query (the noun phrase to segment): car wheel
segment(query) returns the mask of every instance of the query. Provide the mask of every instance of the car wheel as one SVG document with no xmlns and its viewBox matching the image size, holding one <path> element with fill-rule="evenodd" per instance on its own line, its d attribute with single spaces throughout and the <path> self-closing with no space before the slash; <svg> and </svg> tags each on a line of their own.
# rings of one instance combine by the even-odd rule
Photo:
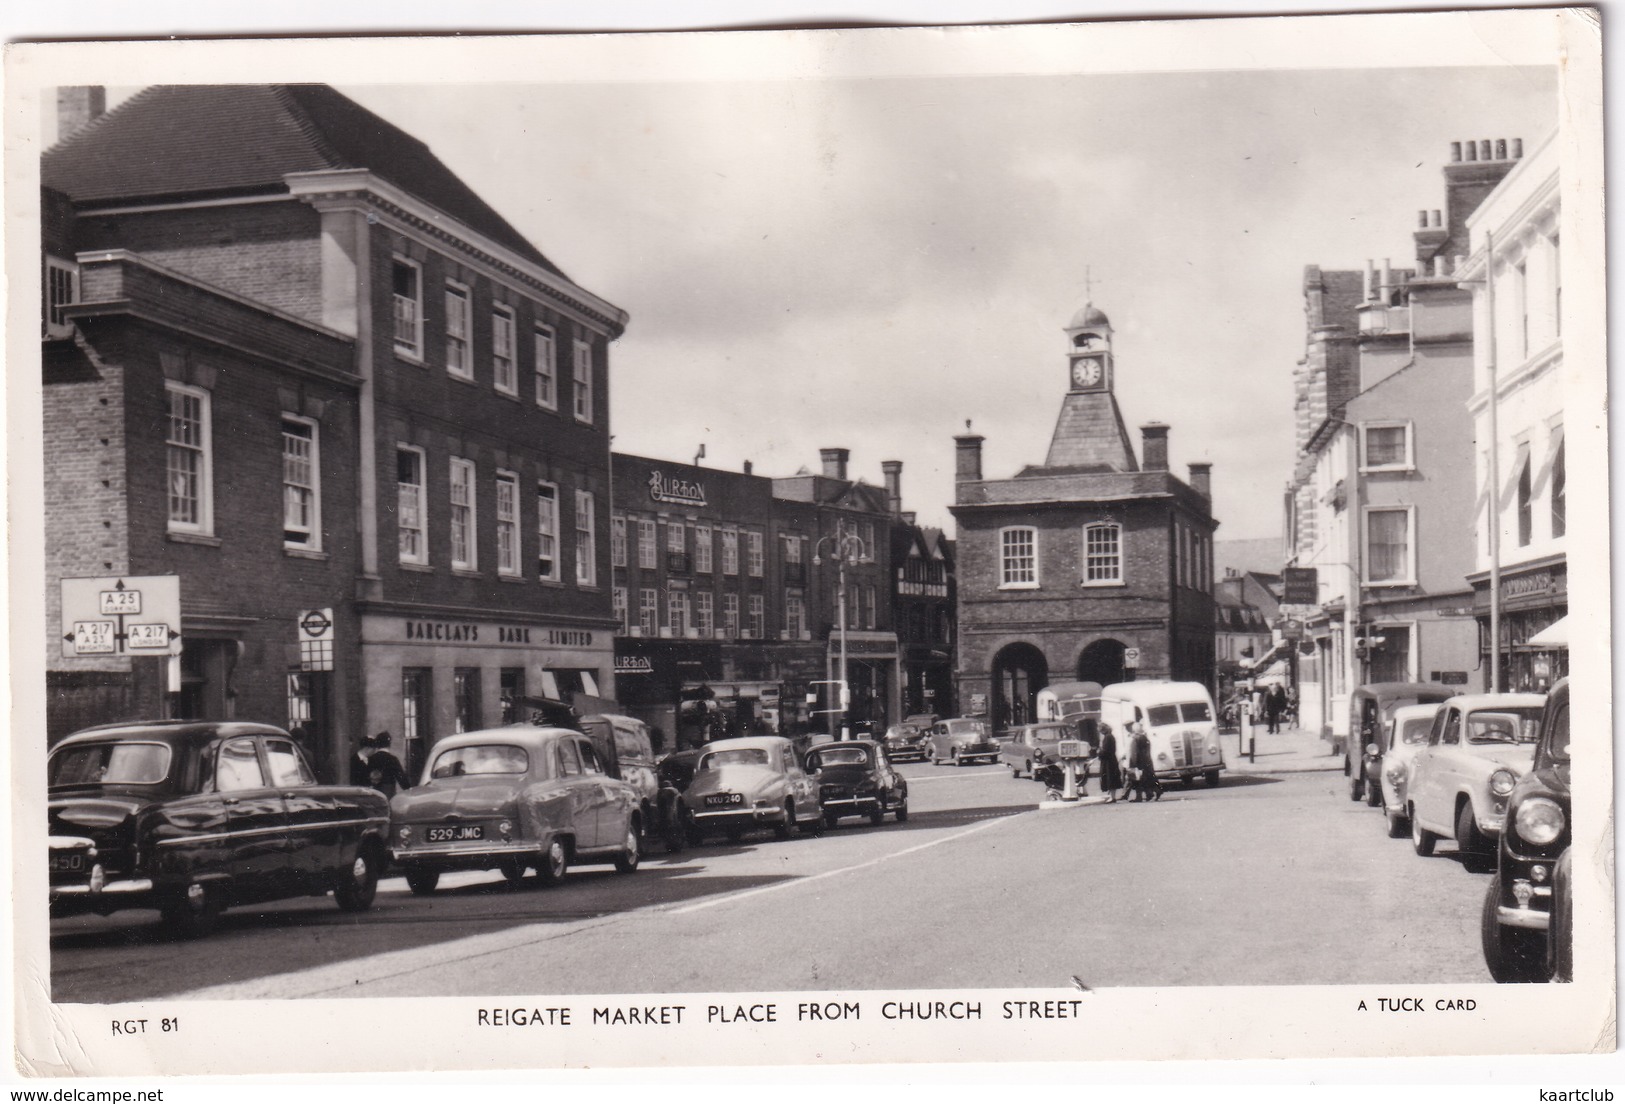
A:
<svg viewBox="0 0 1625 1104">
<path fill-rule="evenodd" d="M 698 847 L 704 844 L 704 832 L 697 824 L 691 823 L 686 827 L 686 834 L 687 842 L 690 847 Z"/>
<path fill-rule="evenodd" d="M 883 822 L 886 810 L 884 803 L 877 803 L 876 807 L 869 815 L 870 824 L 874 826 L 880 826 Z"/>
<path fill-rule="evenodd" d="M 409 869 L 406 874 L 406 881 L 411 892 L 415 895 L 424 896 L 432 894 L 437 886 L 440 874 L 438 870 L 418 869 Z"/>
<path fill-rule="evenodd" d="M 950 749 L 950 761 L 952 765 L 961 766 L 962 762 L 959 749 L 956 747 Z"/>
<path fill-rule="evenodd" d="M 1424 857 L 1432 855 L 1439 837 L 1421 826 L 1414 813 L 1414 806 L 1410 811 L 1410 832 L 1414 850 L 1417 855 Z"/>
<path fill-rule="evenodd" d="M 640 835 L 640 825 L 635 822 L 629 822 L 622 849 L 615 855 L 614 864 L 617 873 L 629 874 L 637 871 L 641 858 Z"/>
<path fill-rule="evenodd" d="M 1390 839 L 1400 839 L 1407 835 L 1409 830 L 1409 823 L 1404 815 L 1385 808 L 1384 811 L 1387 824 L 1387 834 Z"/>
<path fill-rule="evenodd" d="M 1367 781 L 1365 788 L 1365 799 L 1367 806 L 1375 808 L 1382 804 L 1381 788 L 1380 783 L 1374 783 Z"/>
<path fill-rule="evenodd" d="M 183 939 L 196 939 L 205 937 L 214 931 L 221 909 L 218 895 L 206 885 L 195 883 L 187 887 L 183 894 L 173 899 L 162 908 L 161 913 L 164 924 L 176 936 Z"/>
<path fill-rule="evenodd" d="M 683 811 L 679 806 L 669 810 L 665 826 L 664 840 L 667 853 L 673 854 L 682 853 L 693 831 L 685 825 Z"/>
<path fill-rule="evenodd" d="M 839 814 L 833 811 L 825 811 L 823 815 L 823 821 L 827 828 L 835 828 L 838 824 L 839 818 Z"/>
<path fill-rule="evenodd" d="M 738 844 L 744 835 L 744 829 L 737 827 L 729 827 L 724 830 L 724 835 L 729 844 Z"/>
<path fill-rule="evenodd" d="M 555 835 L 549 843 L 537 866 L 539 881 L 543 884 L 553 884 L 562 879 L 568 867 L 569 855 L 565 842 Z"/>
<path fill-rule="evenodd" d="M 825 823 L 824 814 L 821 813 L 811 819 L 800 823 L 798 827 L 803 833 L 816 837 L 820 837 L 824 834 Z"/>
<path fill-rule="evenodd" d="M 1481 938 L 1485 962 L 1493 979 L 1500 983 L 1530 983 L 1547 981 L 1544 965 L 1545 954 L 1544 937 L 1540 932 L 1506 927 L 1499 923 L 1497 913 L 1500 897 L 1500 882 L 1498 876 L 1490 882 L 1481 916 Z"/>
<path fill-rule="evenodd" d="M 1204 776 L 1206 784 L 1211 788 L 1215 788 L 1219 786 L 1221 781 L 1221 773 L 1217 770 L 1208 770 Z"/>
<path fill-rule="evenodd" d="M 1012 777 L 1019 779 L 1022 774 L 1022 768 L 1017 766 L 1012 765 Z M 1028 764 L 1028 768 L 1030 771 L 1030 761 Z"/>
<path fill-rule="evenodd" d="M 1470 801 L 1465 801 L 1458 811 L 1455 828 L 1455 838 L 1463 866 L 1470 872 L 1480 873 L 1489 871 L 1493 855 L 1489 841 L 1478 828 Z"/>
<path fill-rule="evenodd" d="M 357 912 L 369 909 L 374 900 L 382 864 L 375 849 L 369 845 L 364 845 L 359 848 L 355 859 L 346 870 L 341 872 L 334 891 L 335 903 L 344 911 Z"/>
<path fill-rule="evenodd" d="M 895 818 L 898 823 L 903 823 L 907 821 L 909 813 L 906 794 L 899 804 L 895 806 L 893 810 Z"/>
<path fill-rule="evenodd" d="M 795 824 L 795 816 L 793 800 L 787 800 L 785 805 L 783 822 L 774 825 L 773 830 L 774 838 L 778 840 L 787 840 L 791 837 L 793 825 Z"/>
<path fill-rule="evenodd" d="M 500 861 L 497 868 L 510 887 L 518 887 L 523 880 L 527 869 L 526 865 L 523 861 L 514 859 L 506 859 Z"/>
<path fill-rule="evenodd" d="M 1363 796 L 1363 781 L 1358 772 L 1354 772 L 1350 777 L 1349 788 L 1349 799 L 1354 802 L 1359 802 Z"/>
</svg>

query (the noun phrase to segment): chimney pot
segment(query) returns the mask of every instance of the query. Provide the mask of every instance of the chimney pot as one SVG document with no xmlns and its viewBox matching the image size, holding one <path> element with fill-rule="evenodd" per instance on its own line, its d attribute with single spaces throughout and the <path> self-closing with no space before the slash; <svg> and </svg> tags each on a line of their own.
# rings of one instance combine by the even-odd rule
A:
<svg viewBox="0 0 1625 1104">
<path fill-rule="evenodd" d="M 753 462 L 747 459 L 743 463 L 743 474 L 750 475 L 753 473 Z"/>
<path fill-rule="evenodd" d="M 1428 213 L 1426 209 L 1418 211 L 1419 219 L 1419 227 L 1424 229 L 1428 227 Z"/>
<path fill-rule="evenodd" d="M 1477 154 L 1478 146 L 1476 141 L 1468 140 L 1464 144 L 1466 155 L 1466 161 L 1475 163 L 1478 159 Z"/>
<path fill-rule="evenodd" d="M 1498 139 L 1495 146 L 1496 160 L 1506 160 L 1508 152 L 1507 140 L 1503 139 Z"/>
<path fill-rule="evenodd" d="M 980 435 L 966 434 L 956 436 L 956 482 L 977 481 L 982 480 L 982 444 L 985 438 Z"/>
<path fill-rule="evenodd" d="M 1514 138 L 1512 141 L 1512 159 L 1521 159 L 1523 155 L 1523 142 L 1521 138 Z"/>
<path fill-rule="evenodd" d="M 1432 213 L 1432 226 L 1439 229 L 1442 225 L 1442 212 L 1438 209 L 1434 209 Z"/>
<path fill-rule="evenodd" d="M 1168 440 L 1169 427 L 1166 423 L 1154 422 L 1141 425 L 1142 439 L 1142 471 L 1168 471 Z"/>
<path fill-rule="evenodd" d="M 917 512 L 913 511 L 903 511 L 900 515 L 902 521 L 909 526 L 913 526 L 917 524 Z"/>
<path fill-rule="evenodd" d="M 1488 139 L 1484 139 L 1480 141 L 1480 160 L 1484 161 L 1488 161 L 1492 160 L 1492 142 Z"/>
<path fill-rule="evenodd" d="M 1462 159 L 1462 143 L 1458 141 L 1450 143 L 1450 161 L 1459 163 Z"/>
<path fill-rule="evenodd" d="M 826 448 L 820 450 L 824 477 L 843 481 L 847 479 L 847 466 L 850 454 L 850 450 L 843 448 Z"/>
</svg>

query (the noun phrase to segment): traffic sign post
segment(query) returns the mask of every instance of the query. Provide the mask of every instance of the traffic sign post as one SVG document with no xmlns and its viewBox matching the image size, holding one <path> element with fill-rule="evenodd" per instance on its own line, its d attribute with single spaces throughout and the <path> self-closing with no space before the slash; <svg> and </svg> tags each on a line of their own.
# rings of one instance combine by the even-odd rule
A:
<svg viewBox="0 0 1625 1104">
<path fill-rule="evenodd" d="M 320 609 L 301 611 L 296 618 L 302 671 L 310 672 L 333 671 L 334 617 L 331 607 Z"/>
<path fill-rule="evenodd" d="M 67 657 L 178 656 L 182 650 L 179 577 L 171 576 L 119 576 L 61 579 L 61 602 L 63 653 Z"/>
</svg>

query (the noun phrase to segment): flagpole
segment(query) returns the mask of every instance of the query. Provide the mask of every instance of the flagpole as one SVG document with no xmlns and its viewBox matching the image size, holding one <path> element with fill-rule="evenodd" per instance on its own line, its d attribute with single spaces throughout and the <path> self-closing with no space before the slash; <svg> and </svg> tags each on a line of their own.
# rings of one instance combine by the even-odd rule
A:
<svg viewBox="0 0 1625 1104">
<path fill-rule="evenodd" d="M 1489 391 L 1488 405 L 1489 439 L 1488 468 L 1489 508 L 1488 547 L 1490 566 L 1490 619 L 1491 693 L 1502 692 L 1501 647 L 1501 577 L 1500 544 L 1501 534 L 1498 453 L 1499 446 L 1496 323 L 1494 283 L 1493 232 L 1486 228 L 1486 258 L 1485 281 L 1488 322 L 1487 331 L 1486 365 Z"/>
</svg>

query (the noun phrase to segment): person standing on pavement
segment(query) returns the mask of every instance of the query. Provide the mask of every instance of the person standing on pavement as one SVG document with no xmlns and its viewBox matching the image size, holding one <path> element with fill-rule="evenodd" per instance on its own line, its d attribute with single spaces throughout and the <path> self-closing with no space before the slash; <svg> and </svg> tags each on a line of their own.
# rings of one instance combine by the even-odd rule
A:
<svg viewBox="0 0 1625 1104">
<path fill-rule="evenodd" d="M 1156 776 L 1149 738 L 1142 723 L 1133 721 L 1128 727 L 1132 735 L 1129 760 L 1129 767 L 1133 777 L 1134 801 L 1145 801 L 1160 800 L 1161 788 Z"/>
<path fill-rule="evenodd" d="M 369 785 L 391 798 L 400 790 L 409 789 L 411 785 L 403 766 L 389 749 L 393 735 L 386 730 L 377 734 L 372 741 L 375 749 L 368 760 L 369 776 Z"/>
<path fill-rule="evenodd" d="M 1102 723 L 1099 728 L 1099 747 L 1100 775 L 1101 787 L 1108 803 L 1116 803 L 1119 789 L 1123 787 L 1123 777 L 1118 758 L 1118 749 L 1114 733 L 1110 725 Z"/>
<path fill-rule="evenodd" d="M 369 760 L 374 750 L 373 738 L 363 736 L 358 743 L 357 747 L 349 761 L 349 785 L 366 787 L 371 786 Z"/>
<path fill-rule="evenodd" d="M 1268 725 L 1268 732 L 1274 734 L 1280 732 L 1280 724 L 1287 707 L 1287 697 L 1281 685 L 1278 683 L 1271 686 L 1265 697 L 1265 712 Z"/>
</svg>

